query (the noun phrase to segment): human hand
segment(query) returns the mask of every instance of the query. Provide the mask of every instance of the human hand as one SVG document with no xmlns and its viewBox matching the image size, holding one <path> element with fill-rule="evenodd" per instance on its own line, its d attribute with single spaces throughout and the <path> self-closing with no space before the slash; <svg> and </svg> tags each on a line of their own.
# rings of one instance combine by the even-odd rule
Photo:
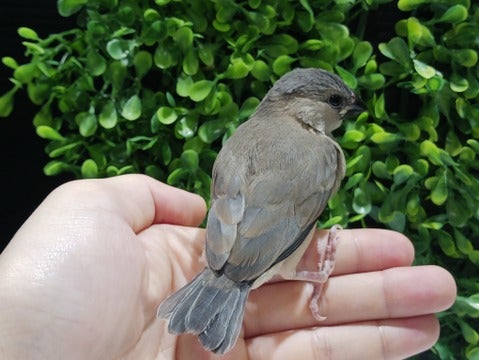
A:
<svg viewBox="0 0 479 360">
<path fill-rule="evenodd" d="M 156 319 L 156 309 L 161 300 L 190 280 L 204 265 L 199 259 L 203 249 L 204 231 L 195 227 L 202 221 L 206 210 L 203 200 L 196 196 L 168 186 L 142 175 L 129 175 L 110 179 L 77 181 L 62 186 L 49 195 L 18 232 L 0 257 L 0 354 L 2 358 L 95 359 L 158 359 L 215 358 L 219 356 L 204 351 L 193 335 L 174 336 L 167 333 L 166 322 Z M 413 257 L 413 249 L 409 241 L 398 233 L 382 230 L 343 230 L 338 248 L 335 270 L 328 283 L 320 307 L 327 319 L 321 323 L 314 319 L 308 307 L 312 284 L 300 282 L 278 282 L 267 284 L 252 292 L 246 307 L 243 332 L 233 350 L 222 357 L 232 359 L 347 358 L 390 359 L 403 358 L 427 349 L 437 340 L 439 325 L 433 313 L 451 306 L 455 296 L 455 285 L 451 275 L 441 268 L 433 266 L 410 267 Z M 321 231 L 316 234 L 323 237 L 327 232 Z"/>
</svg>

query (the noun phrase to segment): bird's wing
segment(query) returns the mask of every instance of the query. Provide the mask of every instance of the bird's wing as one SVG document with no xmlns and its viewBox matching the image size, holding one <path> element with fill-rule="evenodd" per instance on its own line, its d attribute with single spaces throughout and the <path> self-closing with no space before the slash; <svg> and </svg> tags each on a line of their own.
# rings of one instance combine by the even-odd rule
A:
<svg viewBox="0 0 479 360">
<path fill-rule="evenodd" d="M 275 264 L 284 259 L 300 245 L 307 235 L 326 205 L 329 198 L 338 185 L 343 175 L 342 155 L 335 144 L 329 137 L 314 134 L 315 138 L 311 146 L 304 144 L 294 144 L 296 151 L 291 151 L 291 146 L 279 146 L 273 142 L 264 140 L 238 157 L 225 148 L 215 165 L 212 186 L 212 205 L 208 216 L 206 253 L 210 267 L 223 271 L 230 278 L 238 282 L 253 281 Z M 267 154 L 268 159 L 259 158 Z"/>
</svg>

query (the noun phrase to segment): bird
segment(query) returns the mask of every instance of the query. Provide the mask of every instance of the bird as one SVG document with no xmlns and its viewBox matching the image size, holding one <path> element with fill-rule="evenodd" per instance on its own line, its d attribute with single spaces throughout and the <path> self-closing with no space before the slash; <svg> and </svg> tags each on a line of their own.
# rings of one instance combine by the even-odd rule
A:
<svg viewBox="0 0 479 360">
<path fill-rule="evenodd" d="M 333 269 L 336 234 L 323 249 L 318 271 L 297 271 L 296 266 L 312 239 L 318 218 L 326 207 L 328 200 L 338 189 L 345 174 L 345 157 L 331 133 L 339 127 L 344 119 L 364 111 L 360 99 L 336 74 L 319 68 L 296 68 L 281 76 L 266 94 L 251 117 L 241 124 L 220 150 L 214 163 L 212 173 L 210 209 L 207 216 L 205 250 L 207 265 L 193 280 L 167 298 L 158 306 L 157 317 L 168 320 L 168 331 L 173 334 L 191 333 L 196 335 L 204 348 L 216 354 L 226 353 L 235 345 L 241 329 L 246 301 L 250 292 L 278 274 L 286 279 L 306 280 L 323 284 Z M 310 308 L 316 318 L 320 318 L 317 305 L 319 293 L 311 301 Z"/>
</svg>

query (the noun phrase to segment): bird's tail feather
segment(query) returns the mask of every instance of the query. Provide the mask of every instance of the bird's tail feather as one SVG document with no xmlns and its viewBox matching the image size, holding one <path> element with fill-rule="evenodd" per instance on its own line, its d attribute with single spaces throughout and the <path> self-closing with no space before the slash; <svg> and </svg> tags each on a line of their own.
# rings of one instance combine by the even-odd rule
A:
<svg viewBox="0 0 479 360">
<path fill-rule="evenodd" d="M 217 353 L 224 353 L 233 347 L 239 335 L 243 317 L 245 304 L 251 286 L 246 283 L 235 283 L 224 275 L 220 275 L 207 268 L 189 283 L 163 301 L 159 308 L 157 314 L 159 318 L 169 319 L 168 329 L 170 333 L 178 334 L 187 332 L 196 334 L 204 348 Z"/>
</svg>

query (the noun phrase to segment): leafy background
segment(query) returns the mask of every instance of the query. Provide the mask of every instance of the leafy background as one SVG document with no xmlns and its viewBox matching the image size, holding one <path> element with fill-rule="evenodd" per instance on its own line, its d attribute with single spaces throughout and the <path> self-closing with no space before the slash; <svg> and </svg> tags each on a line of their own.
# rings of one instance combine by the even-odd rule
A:
<svg viewBox="0 0 479 360">
<path fill-rule="evenodd" d="M 321 218 L 322 227 L 340 223 L 347 227 L 380 226 L 404 232 L 415 242 L 416 263 L 434 263 L 445 267 L 454 274 L 460 293 L 453 308 L 441 314 L 442 333 L 439 343 L 424 356 L 445 359 L 479 359 L 479 261 L 478 224 L 479 185 L 478 174 L 479 132 L 478 80 L 479 6 L 468 0 L 398 0 L 325 0 L 319 1 L 251 0 L 238 3 L 228 0 L 198 0 L 194 1 L 58 0 L 58 9 L 62 16 L 75 16 L 79 25 L 70 30 L 41 37 L 29 26 L 18 29 L 29 60 L 23 64 L 8 55 L 1 60 L 11 71 L 12 88 L 0 97 L 0 115 L 8 116 L 14 108 L 13 100 L 19 91 L 25 91 L 38 110 L 33 119 L 37 135 L 46 140 L 46 151 L 51 160 L 43 168 L 47 175 L 70 173 L 77 177 L 102 177 L 140 171 L 208 198 L 211 167 L 223 141 L 250 115 L 273 81 L 294 67 L 321 67 L 338 73 L 367 103 L 369 111 L 348 122 L 336 135 L 347 156 L 347 178 Z"/>
</svg>

